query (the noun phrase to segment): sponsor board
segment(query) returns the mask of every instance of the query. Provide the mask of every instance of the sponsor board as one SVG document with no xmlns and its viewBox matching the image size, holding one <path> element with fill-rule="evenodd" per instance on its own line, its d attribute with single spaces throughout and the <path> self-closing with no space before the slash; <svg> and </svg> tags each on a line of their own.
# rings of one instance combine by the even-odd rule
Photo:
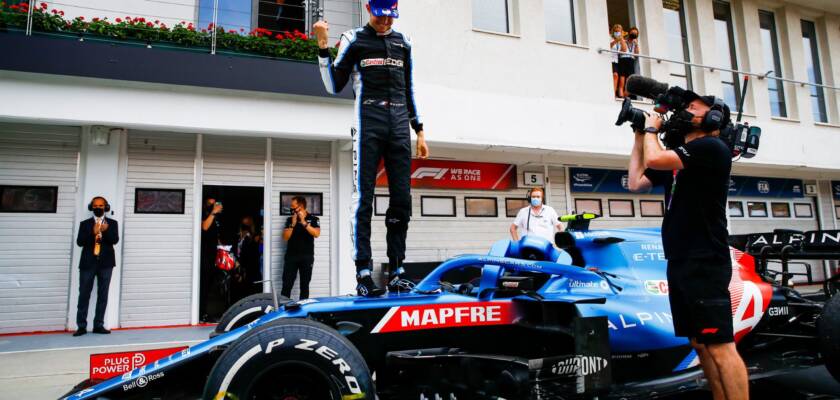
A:
<svg viewBox="0 0 840 400">
<path fill-rule="evenodd" d="M 90 363 L 89 376 L 91 380 L 104 380 L 115 376 L 128 374 L 134 369 L 143 367 L 165 357 L 181 352 L 188 348 L 185 346 L 170 348 L 146 350 L 142 351 L 113 353 L 90 354 Z"/>
<path fill-rule="evenodd" d="M 484 190 L 508 190 L 516 187 L 516 166 L 511 164 L 441 160 L 429 160 L 413 159 L 411 163 L 411 187 L 418 188 L 461 189 Z M 388 187 L 388 182 L 384 167 L 384 163 L 380 162 L 377 173 L 376 186 L 381 187 Z"/>
<path fill-rule="evenodd" d="M 629 194 L 628 176 L 626 170 L 617 170 L 586 168 L 570 168 L 569 173 L 570 190 L 574 193 L 622 193 Z M 660 186 L 650 188 L 646 193 L 655 194 L 660 194 L 664 193 L 664 189 Z"/>
<path fill-rule="evenodd" d="M 370 333 L 382 333 L 445 328 L 503 325 L 513 323 L 514 315 L 512 303 L 508 301 L 498 302 L 484 302 L 441 304 L 392 307 Z"/>
</svg>

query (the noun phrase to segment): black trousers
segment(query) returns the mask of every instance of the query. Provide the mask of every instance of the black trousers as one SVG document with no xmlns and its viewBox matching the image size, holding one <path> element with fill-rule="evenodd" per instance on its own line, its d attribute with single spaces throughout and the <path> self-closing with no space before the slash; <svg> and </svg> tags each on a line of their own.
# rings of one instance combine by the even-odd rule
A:
<svg viewBox="0 0 840 400">
<path fill-rule="evenodd" d="M 300 300 L 309 298 L 309 284 L 311 280 L 314 261 L 314 256 L 293 256 L 285 259 L 283 271 L 281 295 L 286 297 L 290 297 L 292 289 L 298 273 L 300 274 Z"/>
<path fill-rule="evenodd" d="M 411 163 L 411 143 L 408 111 L 406 105 L 367 99 L 361 101 L 357 124 L 358 128 L 353 132 L 354 158 L 354 192 L 352 200 L 353 207 L 351 224 L 352 228 L 353 256 L 358 271 L 367 267 L 371 264 L 370 228 L 376 178 L 379 164 L 383 160 L 389 188 L 389 207 L 386 213 L 386 229 L 387 253 L 391 267 L 405 259 L 405 244 L 411 211 L 410 179 Z"/>
<path fill-rule="evenodd" d="M 107 267 L 102 268 L 90 269 L 80 269 L 79 286 L 79 296 L 77 306 L 77 314 L 76 321 L 79 329 L 86 329 L 87 325 L 87 317 L 89 306 L 90 296 L 93 288 L 94 280 L 96 280 L 97 288 L 97 298 L 94 321 L 94 328 L 104 327 L 104 317 L 107 305 L 109 289 L 113 268 Z"/>
</svg>

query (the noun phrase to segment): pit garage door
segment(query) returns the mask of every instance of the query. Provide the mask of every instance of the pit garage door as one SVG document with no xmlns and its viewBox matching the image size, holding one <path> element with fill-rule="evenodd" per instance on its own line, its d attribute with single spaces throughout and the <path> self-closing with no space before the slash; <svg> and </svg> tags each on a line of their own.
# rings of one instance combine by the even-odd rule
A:
<svg viewBox="0 0 840 400">
<path fill-rule="evenodd" d="M 0 212 L 0 333 L 62 330 L 66 328 L 70 282 L 71 261 L 74 242 L 74 221 L 80 136 L 80 128 L 8 124 L 0 124 L 0 189 L 2 193 Z"/>
<path fill-rule="evenodd" d="M 125 327 L 190 324 L 193 252 L 193 193 L 196 150 L 196 136 L 192 134 L 131 131 L 128 137 L 128 164 L 123 242 L 123 268 L 120 311 L 120 326 Z M 156 207 L 148 204 L 156 196 L 167 196 L 166 201 Z M 180 199 L 183 203 L 183 211 L 173 210 Z M 142 200 L 137 210 L 137 200 Z"/>
</svg>

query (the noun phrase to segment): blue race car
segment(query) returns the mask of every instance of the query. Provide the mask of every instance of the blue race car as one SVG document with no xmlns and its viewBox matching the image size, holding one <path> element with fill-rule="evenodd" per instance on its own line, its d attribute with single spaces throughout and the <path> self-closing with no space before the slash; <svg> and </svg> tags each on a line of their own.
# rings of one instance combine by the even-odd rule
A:
<svg viewBox="0 0 840 400">
<path fill-rule="evenodd" d="M 64 399 L 160 399 L 179 398 L 228 399 L 448 399 L 495 398 L 524 399 L 616 397 L 627 398 L 674 394 L 699 385 L 698 357 L 685 338 L 674 337 L 662 247 L 659 229 L 588 230 L 589 215 L 564 216 L 571 228 L 556 235 L 555 244 L 533 237 L 495 242 L 487 255 L 463 255 L 444 262 L 408 291 L 372 298 L 351 296 L 320 298 L 291 302 L 263 293 L 242 300 L 229 309 L 209 340 L 146 366 L 97 384 L 82 382 Z M 733 249 L 733 277 L 730 284 L 734 332 L 752 379 L 824 363 L 836 379 L 840 380 L 840 296 L 806 297 L 770 278 L 749 255 Z"/>
</svg>

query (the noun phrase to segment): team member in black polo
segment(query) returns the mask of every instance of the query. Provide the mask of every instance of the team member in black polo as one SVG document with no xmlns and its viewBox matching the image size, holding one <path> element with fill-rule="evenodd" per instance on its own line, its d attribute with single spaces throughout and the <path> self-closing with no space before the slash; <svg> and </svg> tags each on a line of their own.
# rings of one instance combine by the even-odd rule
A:
<svg viewBox="0 0 840 400">
<path fill-rule="evenodd" d="M 662 239 L 665 255 L 668 261 L 667 273 L 670 303 L 676 336 L 688 337 L 697 354 L 715 399 L 746 399 L 748 395 L 747 371 L 734 344 L 731 302 L 728 288 L 733 271 L 728 244 L 726 207 L 731 167 L 731 151 L 718 137 L 720 128 L 729 122 L 729 110 L 723 101 L 712 96 L 703 96 L 687 91 L 683 99 L 688 105 L 686 110 L 676 113 L 674 117 L 681 121 L 686 143 L 671 150 L 664 150 L 659 142 L 658 133 L 662 126 L 662 119 L 654 113 L 647 118 L 645 132 L 637 132 L 628 172 L 630 190 L 635 192 L 647 190 L 652 186 L 665 186 L 666 211 L 662 226 Z"/>
<path fill-rule="evenodd" d="M 378 166 L 383 159 L 388 181 L 390 199 L 385 218 L 387 250 L 390 274 L 389 289 L 400 290 L 400 274 L 404 274 L 402 263 L 405 257 L 406 238 L 411 211 L 410 182 L 411 160 L 411 144 L 410 127 L 417 134 L 417 158 L 428 158 L 429 150 L 425 142 L 423 124 L 415 99 L 414 82 L 413 43 L 407 36 L 392 29 L 393 19 L 398 17 L 397 0 L 368 0 L 367 9 L 370 14 L 369 23 L 364 27 L 344 32 L 340 38 L 337 58 L 332 61 L 328 47 L 328 24 L 322 20 L 312 26 L 319 45 L 319 64 L 323 81 L 328 93 L 339 93 L 351 79 L 355 95 L 355 123 L 352 129 L 354 174 L 351 223 L 352 229 L 353 258 L 357 272 L 357 293 L 365 297 L 383 292 L 375 287 L 371 274 L 373 264 L 370 245 L 372 205 Z"/>
<path fill-rule="evenodd" d="M 284 263 L 281 294 L 286 297 L 290 296 L 298 271 L 300 274 L 300 299 L 307 299 L 309 295 L 309 284 L 311 279 L 314 260 L 314 239 L 320 236 L 319 218 L 307 212 L 306 207 L 306 199 L 301 196 L 295 196 L 291 201 L 290 207 L 292 214 L 286 221 L 283 237 L 287 242 L 287 247 L 284 259 Z"/>
</svg>

